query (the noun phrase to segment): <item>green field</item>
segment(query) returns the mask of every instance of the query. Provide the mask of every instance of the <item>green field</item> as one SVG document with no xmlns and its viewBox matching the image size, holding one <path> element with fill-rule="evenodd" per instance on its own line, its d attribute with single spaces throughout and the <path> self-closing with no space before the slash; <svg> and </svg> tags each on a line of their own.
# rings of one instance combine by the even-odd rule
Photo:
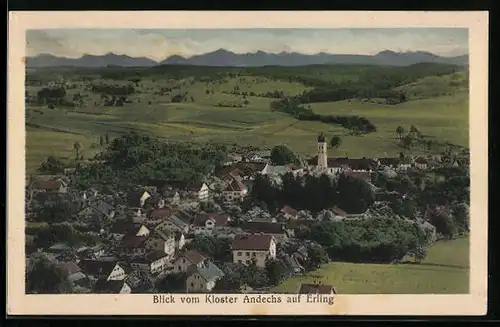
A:
<svg viewBox="0 0 500 327">
<path fill-rule="evenodd" d="M 252 76 L 227 77 L 218 81 L 206 82 L 188 78 L 143 78 L 138 86 L 139 91 L 128 98 L 133 101 L 121 107 L 94 106 L 94 102 L 99 101 L 99 95 L 86 90 L 85 85 L 91 83 L 77 81 L 78 75 L 73 76 L 77 88 L 66 91 L 70 99 L 75 92 L 86 96 L 86 106 L 78 108 L 61 108 L 49 109 L 45 106 L 26 106 L 26 167 L 28 172 L 33 171 L 47 156 L 52 155 L 66 161 L 72 158 L 72 144 L 76 141 L 82 142 L 85 158 L 99 150 L 99 135 L 106 133 L 114 137 L 131 129 L 166 139 L 186 141 L 213 141 L 231 144 L 251 145 L 263 148 L 270 148 L 278 144 L 286 144 L 301 155 L 314 155 L 316 137 L 321 131 L 327 135 L 342 135 L 342 144 L 337 150 L 330 150 L 331 155 L 364 156 L 389 156 L 404 152 L 396 138 L 395 129 L 399 124 L 409 130 L 410 125 L 416 125 L 427 138 L 464 146 L 468 146 L 468 93 L 463 84 L 464 76 L 457 73 L 452 75 L 426 77 L 414 83 L 401 86 L 410 96 L 410 101 L 396 105 L 387 105 L 365 100 L 353 100 L 311 104 L 312 111 L 322 114 L 356 115 L 365 116 L 377 126 L 377 132 L 361 136 L 348 135 L 348 131 L 340 126 L 317 122 L 299 121 L 283 113 L 271 111 L 270 103 L 276 99 L 258 96 L 269 91 L 282 91 L 287 95 L 295 95 L 310 88 L 296 82 Z M 338 80 L 355 80 L 355 75 L 369 69 L 363 66 L 357 67 L 346 67 L 334 72 L 326 70 L 313 69 L 311 74 L 318 78 L 330 80 L 336 75 Z M 186 93 L 189 100 L 181 103 L 171 103 L 172 96 Z M 128 81 L 95 79 L 92 83 L 124 84 Z M 235 89 L 237 85 L 240 92 L 254 92 L 254 96 L 247 95 L 244 99 L 241 95 L 227 94 Z M 164 87 L 180 87 L 169 94 L 162 95 L 158 92 Z M 27 86 L 28 93 L 35 94 L 42 86 Z M 428 84 L 432 90 L 436 84 L 441 85 L 441 92 L 430 94 Z M 417 153 L 426 150 L 414 148 L 412 152 Z M 65 79 L 71 81 L 71 76 Z"/>
<path fill-rule="evenodd" d="M 297 291 L 301 283 L 311 283 L 320 281 L 324 284 L 329 284 L 335 286 L 338 294 L 463 294 L 469 292 L 469 241 L 468 236 L 450 241 L 441 242 L 430 247 L 426 258 L 421 264 L 360 264 L 337 262 L 327 264 L 315 271 L 308 273 L 304 276 L 293 277 L 271 290 L 278 293 L 293 293 Z"/>
</svg>

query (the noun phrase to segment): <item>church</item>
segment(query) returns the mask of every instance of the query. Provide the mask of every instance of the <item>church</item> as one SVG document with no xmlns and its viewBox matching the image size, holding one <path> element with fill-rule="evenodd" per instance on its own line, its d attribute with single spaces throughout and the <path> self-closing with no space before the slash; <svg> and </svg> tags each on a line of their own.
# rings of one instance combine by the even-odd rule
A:
<svg viewBox="0 0 500 327">
<path fill-rule="evenodd" d="M 328 144 L 326 138 L 323 134 L 320 134 L 317 139 L 317 155 L 307 160 L 307 163 L 311 172 L 320 173 L 325 173 L 330 175 L 334 175 L 343 172 L 371 172 L 375 166 L 375 162 L 367 158 L 356 159 L 344 157 L 328 157 Z"/>
</svg>

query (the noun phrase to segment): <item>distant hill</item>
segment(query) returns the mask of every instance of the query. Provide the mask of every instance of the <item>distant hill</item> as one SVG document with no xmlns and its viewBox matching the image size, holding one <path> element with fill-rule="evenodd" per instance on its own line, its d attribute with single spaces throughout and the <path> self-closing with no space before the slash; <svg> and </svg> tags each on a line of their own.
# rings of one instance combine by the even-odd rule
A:
<svg viewBox="0 0 500 327">
<path fill-rule="evenodd" d="M 84 55 L 79 58 L 69 58 L 59 57 L 48 54 L 43 54 L 27 58 L 27 67 L 31 68 L 52 67 L 61 66 L 88 67 L 122 66 L 123 67 L 150 67 L 159 64 L 155 61 L 147 58 L 139 57 L 141 58 L 136 58 L 125 55 L 119 55 L 112 53 L 108 53 L 104 55 Z"/>
<path fill-rule="evenodd" d="M 175 65 L 220 66 L 253 67 L 258 66 L 300 66 L 322 64 L 351 64 L 374 65 L 401 66 L 407 66 L 419 63 L 438 63 L 460 65 L 468 65 L 468 55 L 452 57 L 443 57 L 427 52 L 420 51 L 412 52 L 397 52 L 386 50 L 379 53 L 373 56 L 370 55 L 330 54 L 324 52 L 312 55 L 302 54 L 294 52 L 283 52 L 275 54 L 258 51 L 254 53 L 237 54 L 224 49 L 220 49 L 213 52 L 208 53 L 185 58 L 177 55 L 172 56 L 161 62 L 164 65 Z"/>
<path fill-rule="evenodd" d="M 69 58 L 59 57 L 48 54 L 42 54 L 27 58 L 27 68 L 34 68 L 64 66 L 85 67 L 100 67 L 111 66 L 134 67 L 150 67 L 158 65 L 188 65 L 205 66 L 236 67 L 283 66 L 302 66 L 324 64 L 350 64 L 371 65 L 404 66 L 420 63 L 437 63 L 459 65 L 468 65 L 468 55 L 452 57 L 443 57 L 427 52 L 420 51 L 410 52 L 396 52 L 388 50 L 382 51 L 375 55 L 360 55 L 319 53 L 311 55 L 292 52 L 270 53 L 259 51 L 252 53 L 237 54 L 224 49 L 220 49 L 215 51 L 186 58 L 178 55 L 171 56 L 159 63 L 153 60 L 144 57 L 138 58 L 110 53 L 103 55 L 85 55 L 79 58 Z"/>
</svg>

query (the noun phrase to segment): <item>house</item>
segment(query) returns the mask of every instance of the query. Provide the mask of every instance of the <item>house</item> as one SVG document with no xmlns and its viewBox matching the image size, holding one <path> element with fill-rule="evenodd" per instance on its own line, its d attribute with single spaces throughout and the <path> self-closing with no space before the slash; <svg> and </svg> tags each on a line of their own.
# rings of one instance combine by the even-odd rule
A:
<svg viewBox="0 0 500 327">
<path fill-rule="evenodd" d="M 62 243 L 56 243 L 49 247 L 50 248 L 45 249 L 45 252 L 50 256 L 54 258 L 55 258 L 64 253 L 67 251 L 71 250 L 71 247 L 66 244 Z"/>
<path fill-rule="evenodd" d="M 301 283 L 299 287 L 298 294 L 314 294 L 331 295 L 335 295 L 336 293 L 336 289 L 331 285 L 324 284 L 318 283 L 309 284 L 307 283 Z"/>
<path fill-rule="evenodd" d="M 297 219 L 297 217 L 298 211 L 295 209 L 287 205 L 286 205 L 279 211 L 278 215 L 288 220 L 289 219 Z"/>
<path fill-rule="evenodd" d="M 112 280 L 100 279 L 96 281 L 96 282 L 93 288 L 93 293 L 106 294 L 131 294 L 131 287 L 123 280 Z"/>
<path fill-rule="evenodd" d="M 138 257 L 130 261 L 130 264 L 133 269 L 141 269 L 150 273 L 154 275 L 161 273 L 165 271 L 170 261 L 169 262 L 170 257 L 164 251 L 158 250 L 154 250 L 147 253 L 142 257 Z"/>
<path fill-rule="evenodd" d="M 279 222 L 263 221 L 249 221 L 245 222 L 241 222 L 233 225 L 234 227 L 238 227 L 242 229 L 245 233 L 252 234 L 261 234 L 273 236 L 275 242 L 279 243 L 283 242 L 286 238 L 286 233 L 285 224 Z"/>
<path fill-rule="evenodd" d="M 256 162 L 269 162 L 271 159 L 271 151 L 269 150 L 265 150 L 261 151 L 258 151 L 251 154 L 247 156 L 249 161 Z"/>
<path fill-rule="evenodd" d="M 146 204 L 146 200 L 151 197 L 151 195 L 148 191 L 144 190 L 142 191 L 130 192 L 127 196 L 127 201 L 129 205 L 133 207 L 142 208 Z"/>
<path fill-rule="evenodd" d="M 343 217 L 343 218 L 347 216 L 347 213 L 343 210 L 337 206 L 334 206 L 331 210 L 332 213 L 336 216 Z"/>
<path fill-rule="evenodd" d="M 252 179 L 259 174 L 264 170 L 267 164 L 266 162 L 240 162 L 231 166 L 222 168 L 217 174 L 217 176 L 222 177 L 228 174 L 233 171 L 236 171 L 239 175 L 245 179 Z"/>
<path fill-rule="evenodd" d="M 152 250 L 156 250 L 164 252 L 167 256 L 171 257 L 175 254 L 176 246 L 175 233 L 168 231 L 154 230 L 151 234 L 146 241 L 146 250 L 150 251 Z"/>
<path fill-rule="evenodd" d="M 246 264 L 246 265 L 251 264 L 253 260 L 258 267 L 265 267 L 267 260 L 276 258 L 276 242 L 273 236 L 256 234 L 257 235 L 237 235 L 231 244 L 231 248 L 233 256 L 233 263 Z"/>
<path fill-rule="evenodd" d="M 187 190 L 194 194 L 198 200 L 203 201 L 207 201 L 209 197 L 209 188 L 206 183 L 200 182 L 199 183 L 189 184 L 187 188 Z"/>
<path fill-rule="evenodd" d="M 183 181 L 169 181 L 171 182 L 166 182 L 163 188 L 164 189 L 169 192 L 178 191 L 183 196 L 190 198 L 196 199 L 200 201 L 204 201 L 208 200 L 210 190 L 207 184 L 203 182 L 189 182 L 187 183 Z"/>
<path fill-rule="evenodd" d="M 145 225 L 138 223 L 134 223 L 130 221 L 123 219 L 118 219 L 109 230 L 109 234 L 111 239 L 119 241 L 124 236 L 129 233 L 133 231 L 139 235 L 145 235 L 149 233 L 149 229 Z"/>
<path fill-rule="evenodd" d="M 324 167 L 327 173 L 332 174 L 336 174 L 346 170 L 350 170 L 356 172 L 370 172 L 376 167 L 376 163 L 367 158 L 354 158 L 340 157 L 338 158 L 326 158 L 326 167 Z M 318 161 L 318 156 L 308 159 L 307 162 L 311 169 L 316 169 Z"/>
<path fill-rule="evenodd" d="M 79 259 L 96 259 L 105 255 L 106 252 L 105 247 L 103 244 L 97 244 L 97 245 L 90 247 L 86 247 L 88 246 L 81 247 L 76 250 L 76 254 Z"/>
<path fill-rule="evenodd" d="M 187 272 L 186 287 L 187 292 L 201 293 L 210 292 L 214 288 L 216 281 L 224 276 L 224 272 L 213 263 L 207 260 L 203 260 L 200 265 L 193 265 L 189 267 Z"/>
<path fill-rule="evenodd" d="M 419 169 L 427 169 L 428 165 L 428 160 L 426 158 L 422 157 L 418 157 L 413 160 L 413 166 L 414 166 Z"/>
<path fill-rule="evenodd" d="M 187 272 L 188 268 L 193 265 L 198 266 L 196 267 L 201 267 L 202 263 L 207 258 L 195 250 L 187 250 L 179 254 L 177 258 L 173 263 L 173 272 L 177 273 L 182 272 Z"/>
<path fill-rule="evenodd" d="M 227 225 L 230 220 L 229 216 L 227 214 L 213 213 L 199 213 L 195 218 L 193 224 L 193 230 L 195 234 L 211 234 L 213 229 L 216 227 L 223 227 Z"/>
<path fill-rule="evenodd" d="M 175 205 L 179 203 L 181 198 L 179 192 L 175 190 L 169 190 L 171 191 L 166 190 L 164 194 L 165 194 L 166 203 L 173 205 Z"/>
<path fill-rule="evenodd" d="M 63 277 L 68 281 L 76 285 L 83 286 L 88 286 L 88 279 L 76 262 L 71 261 L 67 262 L 61 262 L 56 264 L 56 268 L 61 272 Z"/>
<path fill-rule="evenodd" d="M 173 210 L 169 207 L 163 206 L 165 207 L 160 208 L 156 208 L 150 211 L 148 215 L 147 214 L 148 218 L 147 223 L 153 225 L 157 224 L 164 220 L 168 218 L 173 214 Z"/>
<path fill-rule="evenodd" d="M 91 279 L 96 280 L 102 278 L 106 280 L 122 280 L 125 278 L 126 274 L 125 268 L 120 265 L 116 257 L 103 257 L 96 259 L 85 259 L 80 261 L 79 265 L 81 268 L 83 273 Z"/>
<path fill-rule="evenodd" d="M 223 200 L 223 201 L 227 203 L 236 202 L 242 201 L 246 196 L 248 193 L 248 188 L 241 182 L 236 179 L 233 179 L 222 192 Z"/>
<path fill-rule="evenodd" d="M 90 204 L 84 209 L 77 214 L 81 219 L 90 218 L 96 218 L 100 220 L 105 219 L 110 219 L 114 217 L 115 213 L 114 206 L 102 200 L 99 200 Z"/>
<path fill-rule="evenodd" d="M 155 229 L 160 230 L 165 230 L 176 231 L 184 233 L 188 233 L 190 225 L 184 220 L 179 216 L 183 216 L 177 212 L 166 219 L 160 222 L 155 228 Z"/>
<path fill-rule="evenodd" d="M 402 163 L 400 158 L 396 157 L 382 157 L 384 158 L 380 158 L 376 159 L 376 161 L 380 168 L 380 166 L 393 169 L 399 169 L 399 168 L 401 164 Z"/>
<path fill-rule="evenodd" d="M 131 256 L 140 256 L 146 254 L 146 241 L 149 237 L 149 233 L 146 235 L 137 235 L 134 230 L 121 239 L 119 246 L 119 250 L 122 255 Z"/>
<path fill-rule="evenodd" d="M 30 186 L 31 194 L 36 193 L 45 193 L 43 192 L 52 193 L 66 193 L 67 191 L 67 184 L 62 180 L 57 179 L 59 180 L 37 180 L 32 182 Z"/>
</svg>

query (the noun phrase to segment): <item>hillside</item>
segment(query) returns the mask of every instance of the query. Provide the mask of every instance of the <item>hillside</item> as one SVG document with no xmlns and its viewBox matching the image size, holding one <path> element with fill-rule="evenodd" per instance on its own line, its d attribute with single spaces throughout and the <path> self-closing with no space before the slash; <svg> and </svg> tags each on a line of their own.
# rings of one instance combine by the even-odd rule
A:
<svg viewBox="0 0 500 327">
<path fill-rule="evenodd" d="M 70 162 L 73 156 L 72 145 L 75 141 L 82 142 L 84 157 L 89 157 L 99 150 L 99 136 L 108 132 L 112 137 L 133 129 L 167 139 L 187 141 L 212 141 L 268 148 L 278 144 L 286 144 L 303 156 L 314 155 L 316 134 L 323 132 L 328 135 L 341 135 L 342 143 L 338 149 L 330 151 L 331 155 L 366 156 L 397 155 L 401 152 L 428 153 L 428 149 L 415 147 L 410 150 L 402 148 L 395 134 L 396 127 L 416 125 L 427 139 L 437 142 L 430 152 L 438 152 L 443 149 L 439 144 L 451 143 L 463 146 L 468 146 L 468 98 L 465 73 L 452 66 L 431 64 L 406 67 L 392 67 L 344 65 L 297 67 L 231 68 L 180 66 L 161 66 L 149 68 L 79 68 L 43 69 L 28 73 L 26 91 L 34 96 L 50 82 L 64 79 L 69 86 L 65 98 L 70 100 L 79 95 L 83 98 L 83 106 L 72 107 L 57 105 L 52 109 L 42 104 L 28 103 L 26 107 L 27 141 L 27 171 L 33 171 L 49 154 Z M 365 117 L 377 126 L 377 132 L 363 135 L 354 135 L 341 126 L 315 121 L 300 121 L 282 112 L 271 110 L 270 103 L 279 100 L 273 92 L 278 92 L 285 96 L 298 96 L 318 86 L 333 91 L 341 84 L 349 85 L 354 89 L 386 80 L 389 76 L 391 83 L 380 87 L 392 88 L 409 94 L 409 101 L 390 106 L 376 99 L 355 99 L 309 103 L 311 109 L 318 114 L 357 115 Z M 131 85 L 136 91 L 126 97 L 128 102 L 121 106 L 104 106 L 100 93 L 91 91 L 91 85 Z M 435 85 L 443 85 L 438 93 Z M 182 100 L 173 102 L 176 97 Z"/>
</svg>

